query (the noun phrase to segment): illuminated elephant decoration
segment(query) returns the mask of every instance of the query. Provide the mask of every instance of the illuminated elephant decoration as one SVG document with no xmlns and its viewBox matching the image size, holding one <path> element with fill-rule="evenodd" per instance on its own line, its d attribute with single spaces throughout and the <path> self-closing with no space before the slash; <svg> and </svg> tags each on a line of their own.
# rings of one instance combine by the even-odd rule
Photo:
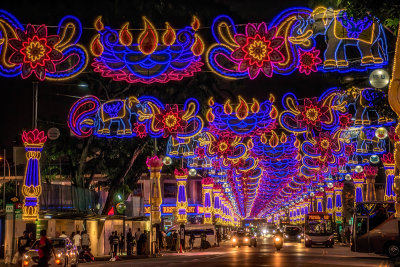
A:
<svg viewBox="0 0 400 267">
<path fill-rule="evenodd" d="M 99 136 L 111 136 L 115 135 L 111 128 L 113 125 L 117 125 L 116 130 L 116 136 L 124 137 L 125 136 L 132 136 L 132 127 L 131 120 L 133 115 L 137 116 L 137 111 L 141 108 L 140 101 L 135 97 L 130 97 L 123 100 L 117 99 L 108 101 L 102 104 L 96 96 L 86 96 L 75 102 L 71 108 L 68 119 L 68 125 L 73 134 L 79 137 L 87 137 L 93 134 Z"/>
<path fill-rule="evenodd" d="M 357 153 L 372 153 L 372 152 L 377 154 L 386 152 L 385 146 L 386 146 L 385 140 L 377 138 L 375 134 L 377 127 L 363 127 L 359 135 L 356 150 Z"/>
<path fill-rule="evenodd" d="M 391 120 L 380 115 L 376 110 L 376 103 L 378 103 L 380 99 L 384 99 L 385 95 L 382 91 L 369 88 L 363 88 L 361 89 L 353 87 L 345 91 L 340 100 L 348 102 L 347 103 L 348 110 L 354 114 L 355 121 L 355 125 L 370 125 L 371 123 L 370 117 L 376 119 L 379 124 L 381 123 L 390 122 Z"/>
<path fill-rule="evenodd" d="M 118 99 L 109 100 L 101 105 L 98 112 L 97 128 L 96 135 L 110 135 L 111 129 L 112 124 L 118 124 L 116 131 L 117 135 L 132 135 L 132 128 L 131 119 L 132 115 L 136 114 L 135 110 L 140 108 L 139 100 L 135 97 L 129 97 L 124 100 Z"/>
<path fill-rule="evenodd" d="M 300 46 L 309 47 L 313 44 L 312 39 L 319 35 L 324 35 L 327 46 L 324 56 L 324 69 L 339 69 L 349 68 L 349 62 L 346 56 L 346 46 L 356 46 L 360 52 L 361 56 L 361 66 L 381 65 L 386 64 L 388 59 L 386 39 L 382 25 L 368 17 L 358 20 L 348 16 L 346 11 L 342 10 L 335 10 L 328 8 L 318 7 L 311 13 L 309 17 L 305 19 L 300 17 L 299 22 L 294 27 L 289 41 Z"/>
</svg>

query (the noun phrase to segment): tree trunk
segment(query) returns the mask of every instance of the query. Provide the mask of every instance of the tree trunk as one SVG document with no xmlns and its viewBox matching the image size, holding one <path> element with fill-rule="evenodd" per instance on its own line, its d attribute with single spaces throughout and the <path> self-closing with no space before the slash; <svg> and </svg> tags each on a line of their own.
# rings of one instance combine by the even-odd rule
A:
<svg viewBox="0 0 400 267">
<path fill-rule="evenodd" d="M 77 186 L 81 186 L 82 188 L 86 188 L 85 187 L 84 168 L 87 160 L 88 151 L 89 147 L 92 142 L 93 138 L 93 136 L 90 136 L 85 143 L 85 144 L 82 151 L 81 157 L 79 163 L 78 171 L 76 177 Z"/>
</svg>

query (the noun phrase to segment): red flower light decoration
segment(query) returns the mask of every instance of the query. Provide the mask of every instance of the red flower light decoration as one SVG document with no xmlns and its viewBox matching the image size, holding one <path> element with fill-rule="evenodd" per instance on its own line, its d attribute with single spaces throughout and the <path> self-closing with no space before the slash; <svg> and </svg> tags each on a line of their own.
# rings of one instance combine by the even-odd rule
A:
<svg viewBox="0 0 400 267">
<path fill-rule="evenodd" d="M 369 166 L 370 165 L 364 167 L 364 172 L 367 177 L 375 177 L 377 175 L 378 169 L 377 167 Z"/>
<path fill-rule="evenodd" d="M 221 157 L 224 158 L 228 157 L 232 155 L 232 147 L 231 145 L 234 139 L 233 139 L 228 136 L 223 136 L 211 142 L 210 147 L 210 151 L 212 154 L 216 154 L 219 159 Z"/>
<path fill-rule="evenodd" d="M 25 32 L 18 28 L 16 30 L 18 38 L 10 39 L 9 41 L 10 45 L 14 52 L 9 59 L 10 64 L 22 65 L 22 71 L 21 75 L 24 79 L 29 77 L 34 71 L 37 78 L 42 81 L 46 78 L 46 72 L 54 73 L 56 70 L 54 62 L 62 59 L 63 55 L 59 50 L 55 49 L 55 45 L 59 42 L 59 36 L 55 35 L 47 36 L 47 26 L 42 25 L 35 29 L 35 27 L 30 24 L 28 24 Z"/>
<path fill-rule="evenodd" d="M 347 156 L 351 156 L 355 151 L 355 147 L 352 145 L 345 145 L 345 153 Z"/>
<path fill-rule="evenodd" d="M 322 63 L 322 61 L 319 57 L 320 51 L 314 48 L 311 50 L 307 51 L 300 49 L 298 50 L 299 54 L 299 61 L 297 67 L 298 68 L 300 73 L 305 73 L 303 74 L 310 75 L 312 71 L 313 72 L 317 72 L 317 65 L 321 63 Z"/>
<path fill-rule="evenodd" d="M 384 154 L 382 156 L 381 160 L 385 166 L 385 164 L 387 165 L 394 164 L 395 160 L 394 162 L 394 157 L 392 153 L 388 152 L 390 153 Z"/>
<path fill-rule="evenodd" d="M 214 181 L 213 178 L 207 177 L 205 178 L 203 178 L 201 182 L 202 184 L 207 185 L 213 186 Z"/>
<path fill-rule="evenodd" d="M 28 132 L 24 131 L 22 137 L 22 141 L 23 141 L 25 145 L 34 145 L 43 146 L 47 139 L 47 137 L 44 132 L 45 131 L 40 131 L 37 129 Z"/>
<path fill-rule="evenodd" d="M 321 122 L 329 121 L 329 113 L 328 115 L 329 108 L 318 101 L 316 97 L 314 98 L 306 98 L 304 101 L 304 105 L 300 106 L 299 107 L 300 114 L 296 116 L 299 123 L 301 127 L 314 128 L 321 131 Z"/>
<path fill-rule="evenodd" d="M 351 122 L 352 115 L 350 114 L 343 114 L 339 116 L 339 125 L 341 129 L 345 129 L 349 127 L 351 125 L 352 121 Z"/>
<path fill-rule="evenodd" d="M 317 143 L 318 149 L 322 156 L 327 154 L 331 154 L 331 150 L 334 148 L 332 147 L 333 143 L 331 141 L 331 137 L 329 133 L 330 132 L 322 132 L 324 133 L 320 133 L 319 137 L 315 139 L 317 139 Z"/>
<path fill-rule="evenodd" d="M 389 139 L 393 141 L 400 141 L 400 139 L 398 135 L 397 135 L 395 131 L 395 127 L 391 126 L 389 131 L 388 132 Z"/>
<path fill-rule="evenodd" d="M 187 121 L 183 119 L 185 112 L 184 110 L 179 110 L 178 105 L 169 105 L 167 104 L 164 110 L 160 113 L 155 115 L 155 128 L 158 129 L 162 129 L 163 131 L 163 137 L 168 137 L 166 136 L 171 135 L 175 136 L 179 132 L 183 132 L 187 124 Z"/>
<path fill-rule="evenodd" d="M 134 123 L 133 132 L 137 134 L 135 135 L 140 138 L 143 138 L 147 136 L 147 133 L 145 124 L 138 123 Z"/>
<path fill-rule="evenodd" d="M 184 177 L 188 176 L 188 172 L 187 168 L 179 168 L 174 170 L 174 175 L 178 177 Z"/>
<path fill-rule="evenodd" d="M 154 157 L 148 157 L 146 161 L 146 164 L 148 168 L 161 168 L 163 165 L 162 159 L 156 156 L 152 156 Z"/>
<path fill-rule="evenodd" d="M 202 147 L 198 147 L 195 149 L 195 153 L 196 157 L 197 157 L 201 159 L 205 158 L 205 149 Z"/>
<path fill-rule="evenodd" d="M 282 53 L 278 50 L 283 43 L 284 39 L 281 37 L 276 37 L 276 27 L 272 27 L 268 31 L 265 22 L 258 24 L 257 28 L 255 24 L 247 24 L 246 29 L 246 34 L 236 34 L 234 38 L 239 47 L 231 53 L 231 57 L 240 61 L 239 70 L 243 72 L 247 71 L 250 79 L 256 78 L 260 72 L 263 72 L 266 77 L 271 77 L 273 73 L 273 65 L 284 61 L 285 59 Z"/>
</svg>

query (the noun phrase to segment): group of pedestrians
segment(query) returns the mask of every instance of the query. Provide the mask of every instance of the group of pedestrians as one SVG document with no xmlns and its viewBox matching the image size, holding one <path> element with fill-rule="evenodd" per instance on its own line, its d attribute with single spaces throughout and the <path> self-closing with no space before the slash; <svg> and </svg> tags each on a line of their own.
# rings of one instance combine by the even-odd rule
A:
<svg viewBox="0 0 400 267">
<path fill-rule="evenodd" d="M 140 228 L 133 234 L 132 230 L 130 227 L 125 239 L 125 237 L 123 233 L 118 234 L 118 231 L 113 231 L 109 237 L 110 250 L 110 254 L 115 258 L 118 254 L 121 255 L 125 252 L 125 241 L 126 239 L 126 251 L 127 255 L 133 255 L 133 251 L 135 246 L 136 246 L 137 255 L 141 255 L 146 254 L 147 231 L 141 232 Z"/>
</svg>

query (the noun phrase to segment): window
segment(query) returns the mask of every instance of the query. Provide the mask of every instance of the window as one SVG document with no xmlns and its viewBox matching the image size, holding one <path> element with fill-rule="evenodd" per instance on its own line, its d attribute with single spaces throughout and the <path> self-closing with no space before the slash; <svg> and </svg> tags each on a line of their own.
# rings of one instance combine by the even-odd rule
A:
<svg viewBox="0 0 400 267">
<path fill-rule="evenodd" d="M 366 234 L 368 230 L 367 227 L 367 218 L 357 218 L 355 228 L 356 226 L 356 235 L 359 236 Z"/>
<path fill-rule="evenodd" d="M 164 183 L 164 197 L 167 198 L 176 198 L 177 196 L 177 184 L 175 183 Z"/>
</svg>

